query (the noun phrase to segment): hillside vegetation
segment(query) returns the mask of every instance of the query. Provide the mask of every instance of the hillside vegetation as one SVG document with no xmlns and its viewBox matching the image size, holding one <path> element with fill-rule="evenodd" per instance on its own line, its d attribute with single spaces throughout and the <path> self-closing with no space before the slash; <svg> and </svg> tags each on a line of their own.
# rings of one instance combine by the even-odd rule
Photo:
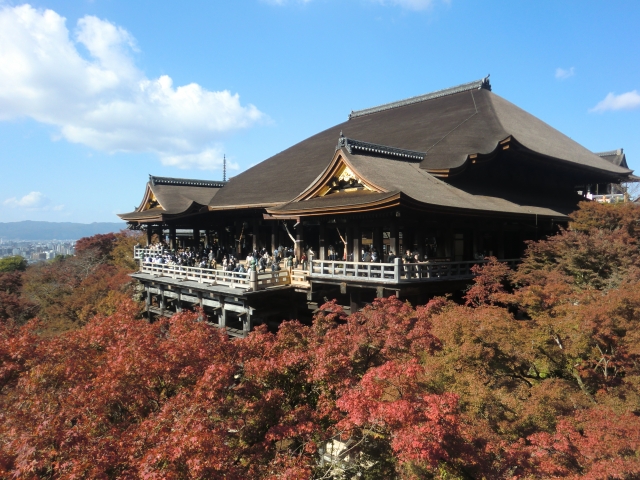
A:
<svg viewBox="0 0 640 480">
<path fill-rule="evenodd" d="M 198 320 L 198 313 L 185 312 L 151 324 L 139 318 L 140 306 L 130 299 L 131 291 L 116 279 L 125 269 L 110 246 L 96 256 L 107 261 L 65 259 L 64 269 L 54 262 L 34 271 L 3 273 L 19 277 L 23 287 L 14 287 L 19 322 L 10 321 L 5 311 L 0 330 L 0 476 L 10 478 L 306 479 L 317 478 L 549 479 L 553 478 L 640 479 L 640 210 L 635 206 L 586 203 L 572 217 L 570 228 L 548 239 L 530 244 L 522 264 L 514 272 L 494 260 L 481 268 L 462 305 L 443 297 L 415 307 L 394 298 L 382 299 L 349 316 L 333 301 L 323 306 L 311 326 L 286 321 L 275 334 L 259 328 L 244 339 L 230 340 L 216 328 Z M 49 308 L 38 293 L 36 277 L 55 288 L 86 289 L 86 306 L 69 299 Z M 336 439 L 347 447 L 350 461 L 339 465 L 318 463 L 323 449 Z M 50 322 L 59 323 L 63 317 L 77 328 L 55 335 L 42 335 Z M 31 315 L 31 307 L 43 317 L 20 324 Z M 95 288 L 92 274 L 104 279 Z"/>
</svg>

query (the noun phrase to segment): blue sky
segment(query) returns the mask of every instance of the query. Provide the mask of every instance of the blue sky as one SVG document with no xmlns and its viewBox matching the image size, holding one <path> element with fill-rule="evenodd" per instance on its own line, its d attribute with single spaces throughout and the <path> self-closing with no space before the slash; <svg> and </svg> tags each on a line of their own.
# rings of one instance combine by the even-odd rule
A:
<svg viewBox="0 0 640 480">
<path fill-rule="evenodd" d="M 222 179 L 221 155 L 228 157 L 232 176 L 309 136 L 345 120 L 351 111 L 479 79 L 490 73 L 493 91 L 543 120 L 593 151 L 624 148 L 630 167 L 640 170 L 640 1 L 528 1 L 498 2 L 450 0 L 250 0 L 186 2 L 101 0 L 85 1 L 38 1 L 27 4 L 0 0 L 0 222 L 30 220 L 89 222 L 119 220 L 114 213 L 131 211 L 140 202 L 148 174 L 189 178 Z"/>
</svg>

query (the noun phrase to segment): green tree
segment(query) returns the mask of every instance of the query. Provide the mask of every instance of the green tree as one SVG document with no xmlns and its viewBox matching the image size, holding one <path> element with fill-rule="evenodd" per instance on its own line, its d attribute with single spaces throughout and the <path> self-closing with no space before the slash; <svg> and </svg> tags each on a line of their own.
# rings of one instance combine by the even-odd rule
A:
<svg viewBox="0 0 640 480">
<path fill-rule="evenodd" d="M 21 256 L 11 256 L 0 259 L 0 272 L 4 272 L 25 271 L 27 267 L 27 263 L 26 259 Z"/>
</svg>

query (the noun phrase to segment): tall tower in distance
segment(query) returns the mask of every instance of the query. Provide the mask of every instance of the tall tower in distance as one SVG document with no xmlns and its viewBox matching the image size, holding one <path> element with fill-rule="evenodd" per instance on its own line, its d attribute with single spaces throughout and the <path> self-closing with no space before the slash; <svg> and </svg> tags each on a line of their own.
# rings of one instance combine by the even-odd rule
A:
<svg viewBox="0 0 640 480">
<path fill-rule="evenodd" d="M 226 182 L 226 154 L 224 154 L 223 159 L 223 182 Z"/>
</svg>

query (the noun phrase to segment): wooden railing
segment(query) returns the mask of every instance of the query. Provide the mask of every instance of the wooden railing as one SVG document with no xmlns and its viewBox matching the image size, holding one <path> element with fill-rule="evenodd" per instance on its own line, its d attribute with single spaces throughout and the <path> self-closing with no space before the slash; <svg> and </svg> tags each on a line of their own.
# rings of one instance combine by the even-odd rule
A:
<svg viewBox="0 0 640 480">
<path fill-rule="evenodd" d="M 215 285 L 228 286 L 232 288 L 240 288 L 253 291 L 266 289 L 272 287 L 290 285 L 291 279 L 288 270 L 261 273 L 253 272 L 230 272 L 221 270 L 144 262 L 141 265 L 140 272 L 160 277 L 165 277 L 185 281 L 193 281 L 204 284 Z"/>
<path fill-rule="evenodd" d="M 135 246 L 134 249 L 134 259 L 139 260 L 143 260 L 150 255 L 152 256 L 163 253 L 163 247 L 159 246 L 155 247 L 154 246 L 148 247 L 139 247 Z"/>
<path fill-rule="evenodd" d="M 316 260 L 310 261 L 308 272 L 295 271 L 291 273 L 286 269 L 274 272 L 249 272 L 243 273 L 204 268 L 144 262 L 144 256 L 149 254 L 148 249 L 136 247 L 135 252 L 141 255 L 141 263 L 140 272 L 162 277 L 167 277 L 180 280 L 187 280 L 205 284 L 226 286 L 254 291 L 273 287 L 291 285 L 301 287 L 309 287 L 308 280 L 330 279 L 344 281 L 358 281 L 381 284 L 394 284 L 467 279 L 473 278 L 472 266 L 488 262 L 485 260 L 446 262 L 435 261 L 431 262 L 403 264 L 399 258 L 393 263 L 374 263 Z M 513 268 L 521 259 L 500 260 Z"/>
<path fill-rule="evenodd" d="M 291 274 L 291 285 L 295 287 L 308 288 L 311 286 L 308 280 L 308 271 L 299 269 L 292 269 Z"/>
<path fill-rule="evenodd" d="M 184 266 L 142 262 L 140 272 L 162 277 L 167 277 L 185 281 L 187 280 L 205 284 L 228 286 L 234 288 L 239 288 L 250 289 L 250 273 L 230 272 L 221 270 Z"/>
<path fill-rule="evenodd" d="M 400 279 L 398 267 L 400 263 L 371 263 L 353 262 L 322 260 L 314 260 L 310 262 L 309 276 L 311 279 L 318 278 L 327 278 L 349 280 L 362 280 L 375 283 L 399 283 Z"/>
<path fill-rule="evenodd" d="M 288 270 L 281 270 L 274 272 L 269 272 L 257 273 L 257 289 L 262 290 L 271 287 L 289 285 L 291 284 L 291 279 Z"/>
<path fill-rule="evenodd" d="M 363 281 L 373 283 L 409 283 L 460 279 L 460 280 L 473 278 L 472 266 L 488 262 L 484 260 L 465 261 L 451 262 L 427 262 L 402 264 L 399 258 L 393 263 L 367 263 L 323 260 L 313 260 L 310 264 L 309 278 L 314 279 L 331 279 L 349 281 Z M 520 260 L 518 259 L 509 259 L 500 261 L 513 268 Z"/>
</svg>

